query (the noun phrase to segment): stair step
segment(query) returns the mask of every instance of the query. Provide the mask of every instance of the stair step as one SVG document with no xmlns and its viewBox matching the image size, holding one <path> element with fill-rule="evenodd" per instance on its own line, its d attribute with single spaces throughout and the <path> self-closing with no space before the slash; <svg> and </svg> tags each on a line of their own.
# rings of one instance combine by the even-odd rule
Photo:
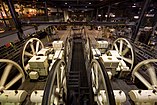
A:
<svg viewBox="0 0 157 105">
<path fill-rule="evenodd" d="M 68 85 L 69 88 L 78 88 L 80 86 L 78 85 Z"/>
<path fill-rule="evenodd" d="M 71 78 L 67 81 L 79 81 L 79 79 L 77 78 Z"/>
<path fill-rule="evenodd" d="M 79 95 L 90 95 L 90 93 L 82 93 Z"/>
<path fill-rule="evenodd" d="M 76 85 L 79 85 L 79 82 L 68 82 L 68 85 L 74 85 L 72 84 Z"/>
<path fill-rule="evenodd" d="M 78 77 L 79 79 L 79 75 L 68 75 L 68 77 Z"/>
<path fill-rule="evenodd" d="M 71 72 L 67 72 L 70 74 L 80 74 L 80 71 L 69 71 Z"/>
<path fill-rule="evenodd" d="M 87 89 L 88 91 L 89 87 L 80 87 L 80 89 Z"/>
</svg>

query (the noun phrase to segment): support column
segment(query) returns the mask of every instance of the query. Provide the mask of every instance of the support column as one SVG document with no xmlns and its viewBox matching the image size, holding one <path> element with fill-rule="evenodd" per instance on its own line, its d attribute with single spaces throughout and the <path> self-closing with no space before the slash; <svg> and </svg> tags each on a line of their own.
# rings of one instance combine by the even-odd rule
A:
<svg viewBox="0 0 157 105">
<path fill-rule="evenodd" d="M 12 18 L 15 24 L 17 30 L 18 30 L 17 34 L 19 39 L 22 40 L 24 39 L 24 36 L 23 31 L 21 27 L 22 27 L 20 22 L 19 21 L 17 17 L 17 15 L 15 11 L 14 4 L 13 6 L 12 0 L 6 0 L 8 6 L 11 14 L 12 16 Z"/>
<path fill-rule="evenodd" d="M 47 2 L 46 1 L 44 2 L 45 6 L 45 13 L 47 20 L 48 21 L 49 21 L 48 12 L 47 6 Z"/>
<path fill-rule="evenodd" d="M 8 23 L 11 24 L 10 19 L 9 21 L 9 17 L 6 10 L 2 1 L 1 2 L 2 10 L 4 11 L 8 20 Z M 7 27 L 10 31 L 11 28 L 11 26 L 10 28 L 7 24 Z M 6 21 L 6 23 L 7 23 L 7 22 Z"/>
<path fill-rule="evenodd" d="M 94 18 L 94 10 L 92 10 L 91 13 L 91 17 L 90 21 L 93 21 L 94 20 L 93 16 Z"/>
<path fill-rule="evenodd" d="M 102 8 L 101 13 L 101 21 L 103 21 L 104 17 L 104 10 Z"/>
<path fill-rule="evenodd" d="M 144 15 L 151 1 L 152 0 L 145 0 L 145 4 L 144 5 L 140 16 L 137 24 L 131 38 L 134 42 L 135 40 L 137 35 L 141 24 L 144 17 Z"/>
<path fill-rule="evenodd" d="M 66 23 L 69 18 L 68 13 L 68 11 L 67 10 L 64 10 L 64 20 Z"/>
<path fill-rule="evenodd" d="M 106 21 L 109 21 L 110 14 L 111 6 L 110 4 L 108 7 L 107 14 Z"/>
<path fill-rule="evenodd" d="M 155 30 L 157 27 L 157 11 L 155 11 L 154 17 L 152 23 L 152 27 L 153 27 L 152 31 L 152 35 L 154 35 L 155 31 Z"/>
<path fill-rule="evenodd" d="M 98 21 L 98 7 L 96 10 L 96 21 Z"/>
<path fill-rule="evenodd" d="M 8 26 L 4 17 L 1 9 L 0 8 L 0 13 L 2 17 L 2 19 L 6 28 L 8 28 Z"/>
</svg>

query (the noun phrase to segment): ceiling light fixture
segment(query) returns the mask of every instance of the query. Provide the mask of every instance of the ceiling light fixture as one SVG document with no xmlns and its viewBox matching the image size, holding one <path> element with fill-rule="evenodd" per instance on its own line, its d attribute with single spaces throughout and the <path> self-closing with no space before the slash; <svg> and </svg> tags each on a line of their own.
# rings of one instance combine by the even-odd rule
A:
<svg viewBox="0 0 157 105">
<path fill-rule="evenodd" d="M 134 16 L 134 19 L 139 19 L 139 16 Z"/>
<path fill-rule="evenodd" d="M 98 14 L 98 17 L 101 17 L 101 14 Z"/>
<path fill-rule="evenodd" d="M 131 7 L 135 8 L 137 6 L 134 5 Z"/>
</svg>

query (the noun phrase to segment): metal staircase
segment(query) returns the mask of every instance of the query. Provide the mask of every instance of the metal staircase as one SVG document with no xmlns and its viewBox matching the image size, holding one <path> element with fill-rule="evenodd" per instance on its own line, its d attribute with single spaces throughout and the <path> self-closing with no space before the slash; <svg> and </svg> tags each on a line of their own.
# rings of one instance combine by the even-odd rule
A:
<svg viewBox="0 0 157 105">
<path fill-rule="evenodd" d="M 89 105 L 90 99 L 90 93 L 88 84 L 87 73 L 85 65 L 84 52 L 82 44 L 82 42 L 84 40 L 80 39 L 76 39 L 78 38 L 74 39 L 73 49 L 72 53 L 72 57 L 70 71 L 68 73 L 68 87 L 67 85 L 69 96 L 68 94 L 69 101 L 68 105 Z"/>
</svg>

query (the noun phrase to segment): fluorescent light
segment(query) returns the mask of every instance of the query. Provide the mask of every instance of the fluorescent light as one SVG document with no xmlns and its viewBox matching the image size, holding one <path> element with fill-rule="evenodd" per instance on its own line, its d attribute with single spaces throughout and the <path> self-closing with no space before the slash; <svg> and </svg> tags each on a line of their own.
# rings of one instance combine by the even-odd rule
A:
<svg viewBox="0 0 157 105">
<path fill-rule="evenodd" d="M 154 14 L 146 14 L 146 17 L 154 17 Z"/>
<path fill-rule="evenodd" d="M 133 6 L 132 5 L 133 8 L 137 6 L 136 5 L 135 2 Z"/>
<path fill-rule="evenodd" d="M 134 16 L 134 19 L 138 19 L 140 17 L 138 16 Z"/>
<path fill-rule="evenodd" d="M 134 5 L 131 7 L 135 8 L 137 6 Z"/>
<path fill-rule="evenodd" d="M 101 14 L 98 14 L 98 17 L 101 17 Z"/>
<path fill-rule="evenodd" d="M 115 17 L 114 13 L 112 16 L 111 14 L 111 17 Z"/>
</svg>

